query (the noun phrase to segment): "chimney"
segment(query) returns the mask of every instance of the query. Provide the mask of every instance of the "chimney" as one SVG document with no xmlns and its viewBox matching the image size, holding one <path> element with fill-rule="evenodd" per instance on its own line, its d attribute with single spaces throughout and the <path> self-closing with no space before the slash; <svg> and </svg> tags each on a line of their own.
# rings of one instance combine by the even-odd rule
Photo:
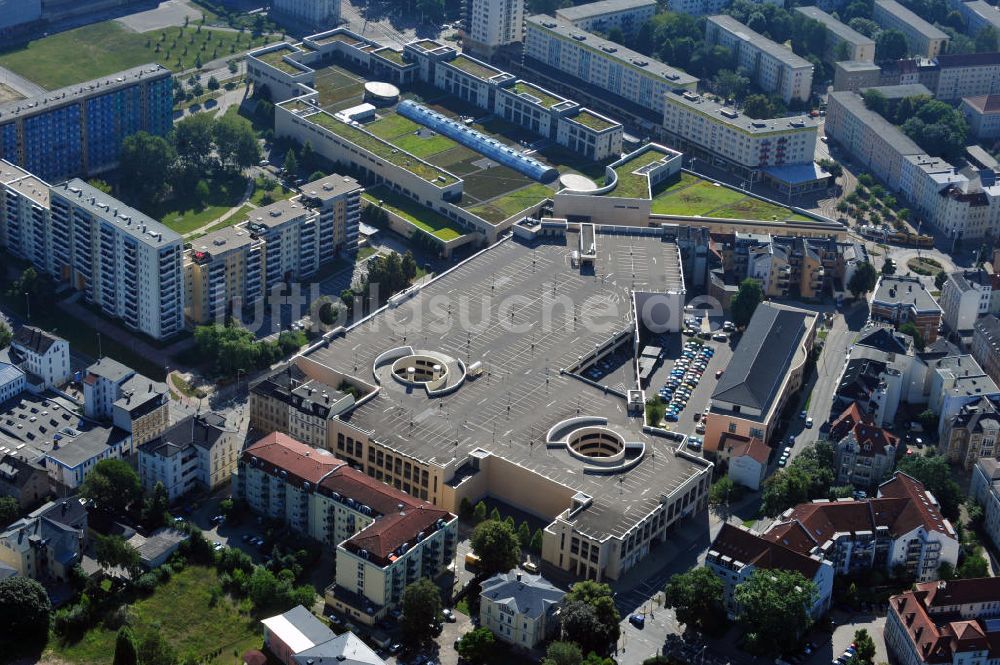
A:
<svg viewBox="0 0 1000 665">
<path fill-rule="evenodd" d="M 522 573 L 519 571 L 517 571 L 516 574 L 516 578 L 518 582 L 520 582 L 522 578 Z"/>
</svg>

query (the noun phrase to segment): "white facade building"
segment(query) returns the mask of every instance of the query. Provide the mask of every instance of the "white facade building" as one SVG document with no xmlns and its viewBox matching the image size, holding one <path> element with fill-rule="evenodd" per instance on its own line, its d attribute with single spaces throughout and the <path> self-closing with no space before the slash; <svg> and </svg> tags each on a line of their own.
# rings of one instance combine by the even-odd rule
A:
<svg viewBox="0 0 1000 665">
<path fill-rule="evenodd" d="M 489 629 L 501 640 L 510 644 L 527 649 L 532 649 L 554 635 L 558 625 L 558 610 L 565 593 L 540 576 L 525 574 L 517 570 L 495 575 L 482 583 L 480 598 L 480 625 Z"/>
<path fill-rule="evenodd" d="M 71 372 L 69 342 L 41 329 L 29 326 L 23 326 L 15 332 L 11 343 L 9 357 L 24 371 L 39 378 L 42 389 L 49 389 L 64 385 L 71 377 Z"/>
<path fill-rule="evenodd" d="M 947 34 L 902 5 L 894 0 L 875 0 L 873 16 L 876 23 L 885 30 L 893 29 L 901 32 L 905 35 L 910 50 L 912 54 L 930 58 L 934 58 L 945 51 L 950 38 Z"/>
<path fill-rule="evenodd" d="M 717 44 L 731 49 L 735 55 L 739 66 L 749 72 L 750 77 L 762 90 L 779 95 L 786 103 L 796 100 L 806 101 L 810 98 L 813 73 L 813 65 L 787 47 L 766 38 L 728 15 L 714 15 L 706 20 L 706 42 L 711 45 Z"/>
<path fill-rule="evenodd" d="M 797 12 L 822 24 L 826 31 L 826 59 L 831 62 L 847 60 L 874 63 L 876 41 L 854 30 L 824 11 L 814 6 L 795 7 Z"/>
<path fill-rule="evenodd" d="M 626 36 L 635 34 L 643 23 L 653 18 L 657 8 L 657 0 L 600 0 L 596 2 L 557 9 L 555 13 L 556 17 L 586 31 L 606 33 L 612 28 L 620 28 Z"/>
<path fill-rule="evenodd" d="M 524 26 L 524 0 L 468 0 L 464 30 L 463 49 L 488 57 L 499 48 L 522 41 Z"/>
<path fill-rule="evenodd" d="M 183 286 L 182 265 L 183 239 L 179 234 L 140 212 L 128 207 L 80 179 L 74 179 L 51 188 L 53 251 L 58 266 L 70 273 L 70 286 L 83 292 L 84 298 L 100 307 L 103 312 L 122 321 L 128 328 L 144 333 L 155 339 L 164 339 L 181 332 L 183 325 Z"/>
<path fill-rule="evenodd" d="M 138 458 L 139 475 L 144 489 L 150 492 L 158 482 L 163 482 L 170 501 L 174 501 L 196 488 L 211 491 L 230 481 L 236 466 L 240 447 L 239 432 L 235 429 L 228 427 L 224 417 L 215 413 L 208 413 L 203 415 L 189 416 L 168 429 L 159 436 L 140 446 Z"/>
<path fill-rule="evenodd" d="M 943 320 L 950 330 L 971 335 L 976 320 L 990 312 L 992 285 L 991 276 L 984 269 L 973 271 L 957 271 L 949 274 L 941 290 L 939 303 L 943 311 Z"/>
<path fill-rule="evenodd" d="M 18 366 L 8 363 L 0 361 L 0 404 L 19 395 L 26 389 L 26 379 L 25 374 Z"/>
<path fill-rule="evenodd" d="M 972 137 L 979 140 L 1000 138 L 1000 95 L 991 94 L 963 98 L 960 108 L 968 123 Z"/>
<path fill-rule="evenodd" d="M 969 494 L 983 509 L 984 514 L 983 529 L 991 539 L 995 547 L 1000 547 L 1000 460 L 992 457 L 985 457 L 979 459 L 973 469 L 970 483 Z"/>
</svg>

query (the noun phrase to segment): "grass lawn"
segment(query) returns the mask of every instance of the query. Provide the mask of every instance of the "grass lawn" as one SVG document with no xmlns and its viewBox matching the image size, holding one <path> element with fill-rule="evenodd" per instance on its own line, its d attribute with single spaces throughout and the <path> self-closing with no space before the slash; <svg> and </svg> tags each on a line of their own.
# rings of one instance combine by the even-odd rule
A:
<svg viewBox="0 0 1000 665">
<path fill-rule="evenodd" d="M 258 177 L 255 182 L 255 189 L 249 200 L 255 205 L 260 206 L 267 205 L 262 201 L 266 195 L 270 195 L 272 202 L 288 199 L 295 195 L 296 192 L 286 188 L 275 180 L 271 180 L 273 186 L 269 189 L 265 189 L 265 179 L 262 177 Z"/>
<path fill-rule="evenodd" d="M 214 179 L 209 182 L 209 198 L 202 205 L 187 197 L 174 197 L 146 209 L 148 214 L 182 235 L 189 233 L 213 221 L 239 203 L 246 189 L 246 180 L 241 177 L 225 179 Z"/>
<path fill-rule="evenodd" d="M 660 214 L 687 215 L 695 215 L 708 216 L 708 212 L 718 208 L 722 208 L 735 204 L 746 196 L 741 193 L 722 186 L 716 187 L 712 182 L 703 181 L 682 189 L 677 190 L 655 197 L 652 202 L 652 212 Z"/>
<path fill-rule="evenodd" d="M 380 199 L 383 203 L 383 207 L 402 218 L 419 229 L 443 241 L 449 241 L 460 237 L 465 234 L 455 223 L 441 215 L 411 200 L 399 195 L 384 187 L 379 186 L 361 194 L 368 201 L 376 205 Z"/>
<path fill-rule="evenodd" d="M 115 21 L 106 21 L 41 38 L 0 55 L 0 64 L 50 90 L 89 80 L 150 62 L 157 62 L 177 72 L 194 67 L 198 58 L 204 63 L 215 58 L 237 53 L 267 43 L 268 37 L 252 39 L 251 35 L 203 28 L 199 34 L 196 26 L 139 33 L 130 32 Z"/>
<path fill-rule="evenodd" d="M 624 198 L 650 198 L 649 181 L 645 174 L 636 174 L 632 172 L 664 158 L 662 153 L 654 150 L 650 150 L 616 167 L 617 181 L 614 189 L 605 196 Z"/>
<path fill-rule="evenodd" d="M 539 183 L 534 183 L 523 188 L 479 205 L 468 208 L 469 212 L 473 213 L 491 223 L 497 224 L 553 195 L 553 190 L 546 186 Z"/>
<path fill-rule="evenodd" d="M 356 261 L 360 262 L 377 253 L 377 249 L 369 245 L 364 245 L 366 246 L 360 247 L 356 255 Z"/>
<path fill-rule="evenodd" d="M 199 662 L 228 665 L 235 660 L 234 653 L 240 654 L 249 649 L 261 647 L 262 635 L 258 621 L 240 612 L 234 604 L 224 596 L 211 606 L 211 590 L 218 587 L 217 573 L 212 567 L 188 566 L 150 596 L 131 605 L 132 627 L 139 641 L 149 631 L 158 631 L 174 648 L 181 659 L 193 657 Z M 81 665 L 100 665 L 113 663 L 116 632 L 102 627 L 91 628 L 80 641 L 69 645 L 59 644 L 56 638 L 50 641 L 54 655 L 60 660 Z M 221 653 L 212 659 L 208 655 L 221 649 Z"/>
<path fill-rule="evenodd" d="M 787 208 L 758 199 L 750 197 L 746 197 L 732 205 L 711 211 L 712 217 L 729 218 L 750 219 L 767 221 L 776 220 L 783 220 L 787 218 L 790 212 Z"/>
<path fill-rule="evenodd" d="M 464 597 L 458 601 L 455 606 L 455 610 L 464 614 L 471 617 L 470 610 L 468 599 Z"/>
</svg>

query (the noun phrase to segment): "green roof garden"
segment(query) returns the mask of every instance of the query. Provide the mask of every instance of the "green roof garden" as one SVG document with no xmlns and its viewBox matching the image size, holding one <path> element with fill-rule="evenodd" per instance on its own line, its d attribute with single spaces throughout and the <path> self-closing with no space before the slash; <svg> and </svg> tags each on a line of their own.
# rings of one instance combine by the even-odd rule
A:
<svg viewBox="0 0 1000 665">
<path fill-rule="evenodd" d="M 444 170 L 422 161 L 412 155 L 369 133 L 339 120 L 328 113 L 322 112 L 310 116 L 309 120 L 366 150 L 389 163 L 404 169 L 437 186 L 443 187 L 459 182 L 457 178 Z"/>
<path fill-rule="evenodd" d="M 286 73 L 293 74 L 293 75 L 303 73 L 303 70 L 291 64 L 283 59 L 283 56 L 292 55 L 299 52 L 299 50 L 291 46 L 286 45 L 285 47 L 272 51 L 254 56 L 259 60 Z"/>
<path fill-rule="evenodd" d="M 376 206 L 380 200 L 383 208 L 403 219 L 412 225 L 437 239 L 445 242 L 459 238 L 465 234 L 458 224 L 413 200 L 392 191 L 384 186 L 378 186 L 370 190 L 363 192 L 362 197 Z"/>
<path fill-rule="evenodd" d="M 425 51 L 430 51 L 434 50 L 443 46 L 442 44 L 436 41 L 428 39 L 424 39 L 426 40 L 421 40 L 413 44 L 415 47 Z"/>
<path fill-rule="evenodd" d="M 585 109 L 571 119 L 584 126 L 597 131 L 602 131 L 614 127 L 618 124 L 595 114 Z"/>
<path fill-rule="evenodd" d="M 448 63 L 466 73 L 484 80 L 488 80 L 492 77 L 502 73 L 502 72 L 482 63 L 476 61 L 464 55 L 459 55 Z"/>
<path fill-rule="evenodd" d="M 563 98 L 558 97 L 532 84 L 522 81 L 517 81 L 510 89 L 517 94 L 527 94 L 539 99 L 542 106 L 550 109 L 556 105 L 568 101 Z"/>
<path fill-rule="evenodd" d="M 408 64 L 403 58 L 403 54 L 388 47 L 384 47 L 373 52 L 373 54 L 398 65 L 404 65 Z"/>
<path fill-rule="evenodd" d="M 621 198 L 642 198 L 647 199 L 651 198 L 648 175 L 643 174 L 636 174 L 632 172 L 663 159 L 666 155 L 656 150 L 651 149 L 619 165 L 614 167 L 617 177 L 617 185 L 605 196 Z"/>
</svg>

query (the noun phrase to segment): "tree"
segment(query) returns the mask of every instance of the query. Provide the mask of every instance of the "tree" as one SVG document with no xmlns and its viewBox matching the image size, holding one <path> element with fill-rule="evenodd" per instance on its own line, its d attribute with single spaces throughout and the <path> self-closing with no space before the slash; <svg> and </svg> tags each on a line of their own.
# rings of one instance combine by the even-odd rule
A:
<svg viewBox="0 0 1000 665">
<path fill-rule="evenodd" d="M 495 638 L 491 630 L 485 627 L 481 627 L 468 632 L 459 639 L 456 648 L 460 656 L 464 659 L 472 663 L 482 663 L 486 661 L 491 654 L 495 646 Z"/>
<path fill-rule="evenodd" d="M 913 322 L 907 322 L 898 327 L 899 332 L 911 336 L 913 339 L 915 348 L 922 351 L 925 347 L 925 341 L 923 335 Z"/>
<path fill-rule="evenodd" d="M 813 499 L 828 499 L 835 478 L 833 473 L 834 457 L 833 449 L 830 443 L 821 441 L 810 445 L 785 468 L 780 469 L 765 480 L 762 498 L 761 510 L 764 515 L 771 516 L 778 515 L 788 508 Z"/>
<path fill-rule="evenodd" d="M 235 60 L 231 60 L 228 64 L 228 69 L 231 74 L 236 74 L 238 71 L 238 65 Z"/>
<path fill-rule="evenodd" d="M 137 644 L 133 633 L 130 627 L 126 625 L 121 627 L 117 632 L 113 661 L 113 665 L 138 665 L 139 661 Z"/>
<path fill-rule="evenodd" d="M 315 152 L 310 141 L 305 141 L 299 154 L 299 162 L 303 171 L 311 171 L 315 168 L 317 159 Z M 325 176 L 325 174 L 313 179 L 317 180 Z"/>
<path fill-rule="evenodd" d="M 105 181 L 101 179 L 93 178 L 87 181 L 89 185 L 102 192 L 106 194 L 112 194 L 112 187 Z"/>
<path fill-rule="evenodd" d="M 745 95 L 750 86 L 750 80 L 743 74 L 727 69 L 723 69 L 716 74 L 715 81 L 719 94 L 726 98 L 742 99 Z"/>
<path fill-rule="evenodd" d="M 11 342 L 13 338 L 13 334 L 9 326 L 4 321 L 0 321 L 0 349 L 6 348 Z"/>
<path fill-rule="evenodd" d="M 487 507 L 484 501 L 480 500 L 475 506 L 473 512 L 474 518 L 478 523 L 486 519 L 487 511 Z"/>
<path fill-rule="evenodd" d="M 404 638 L 409 644 L 418 645 L 428 641 L 432 636 L 431 631 L 433 626 L 437 623 L 442 607 L 441 597 L 437 586 L 427 578 L 423 577 L 409 585 L 404 589 L 402 600 L 402 609 L 403 613 L 402 624 Z"/>
<path fill-rule="evenodd" d="M 855 632 L 853 641 L 856 647 L 856 654 L 848 661 L 849 665 L 873 665 L 876 652 L 876 648 L 872 638 L 866 629 L 862 628 Z"/>
<path fill-rule="evenodd" d="M 35 580 L 27 577 L 16 576 L 0 580 L 0 643 L 23 645 L 28 640 L 44 639 L 48 632 L 52 607 L 47 593 L 42 585 Z"/>
<path fill-rule="evenodd" d="M 731 313 L 736 326 L 743 328 L 748 325 L 759 303 L 763 301 L 763 291 L 759 281 L 748 277 L 740 283 L 738 292 L 731 302 Z"/>
<path fill-rule="evenodd" d="M 166 641 L 159 630 L 152 630 L 146 634 L 140 644 L 139 650 L 140 656 L 140 665 L 176 665 L 177 661 L 177 656 L 175 651 L 171 645 Z"/>
<path fill-rule="evenodd" d="M 210 91 L 214 91 L 220 89 L 220 84 L 216 77 L 211 76 L 207 82 L 207 86 Z"/>
<path fill-rule="evenodd" d="M 878 280 L 878 274 L 874 266 L 870 263 L 866 261 L 857 266 L 848 283 L 848 288 L 855 299 L 872 291 Z"/>
<path fill-rule="evenodd" d="M 616 606 L 609 585 L 588 581 L 576 582 L 565 597 L 562 618 L 563 624 L 567 638 L 580 645 L 582 650 L 588 652 L 592 651 L 600 655 L 607 655 L 618 639 L 620 632 L 620 615 Z M 571 611 L 568 618 L 567 610 Z"/>
<path fill-rule="evenodd" d="M 940 455 L 908 455 L 899 461 L 897 469 L 923 483 L 925 489 L 932 493 L 940 504 L 942 515 L 951 520 L 956 520 L 959 516 L 960 506 L 963 495 L 961 487 L 952 479 L 951 471 L 946 458 Z"/>
<path fill-rule="evenodd" d="M 963 562 L 956 571 L 956 576 L 961 579 L 974 579 L 988 577 L 989 573 L 988 564 L 982 553 L 981 548 L 977 548 L 974 552 L 966 556 Z"/>
<path fill-rule="evenodd" d="M 521 547 L 527 549 L 531 541 L 532 533 L 530 527 L 526 521 L 522 521 L 518 528 L 517 533 L 518 540 Z"/>
<path fill-rule="evenodd" d="M 131 580 L 137 580 L 141 570 L 141 562 L 138 550 L 119 535 L 104 536 L 97 534 L 95 538 L 95 559 L 104 569 L 117 568 L 122 568 L 128 573 Z"/>
<path fill-rule="evenodd" d="M 758 653 L 783 653 L 795 647 L 812 625 L 810 611 L 819 595 L 815 582 L 807 579 L 799 572 L 777 569 L 756 569 L 747 580 L 736 586 L 733 597 L 740 609 L 740 620 L 747 630 L 748 646 Z"/>
<path fill-rule="evenodd" d="M 139 477 L 128 463 L 120 459 L 106 459 L 98 462 L 86 476 L 80 487 L 80 495 L 93 501 L 98 509 L 117 515 L 124 513 L 133 502 L 141 499 L 142 493 Z"/>
<path fill-rule="evenodd" d="M 490 576 L 499 573 L 505 573 L 516 567 L 520 557 L 520 543 L 514 530 L 506 523 L 492 519 L 481 522 L 475 527 L 471 539 L 471 545 L 474 552 L 480 559 L 480 568 L 483 575 Z"/>
<path fill-rule="evenodd" d="M 709 503 L 715 506 L 728 505 L 732 497 L 734 496 L 738 489 L 735 484 L 728 476 L 724 476 L 710 487 L 709 498 Z"/>
<path fill-rule="evenodd" d="M 175 124 L 172 136 L 172 141 L 178 158 L 191 166 L 203 169 L 212 161 L 214 118 L 209 114 L 197 113 L 186 117 Z"/>
<path fill-rule="evenodd" d="M 334 325 L 342 313 L 342 305 L 339 303 L 335 304 L 326 296 L 322 296 L 315 307 L 318 316 L 321 323 L 327 326 Z"/>
<path fill-rule="evenodd" d="M 5 527 L 15 521 L 19 518 L 20 508 L 18 501 L 12 497 L 5 496 L 0 498 L 0 528 Z"/>
<path fill-rule="evenodd" d="M 766 95 L 760 94 L 754 94 L 746 97 L 743 108 L 744 114 L 753 119 L 765 119 L 774 117 L 774 109 L 772 104 Z"/>
<path fill-rule="evenodd" d="M 934 283 L 937 290 L 941 290 L 948 279 L 948 275 L 946 271 L 942 270 L 935 275 Z"/>
<path fill-rule="evenodd" d="M 530 550 L 534 553 L 539 555 L 542 553 L 543 543 L 543 534 L 540 528 L 535 530 L 530 542 Z"/>
<path fill-rule="evenodd" d="M 869 88 L 863 92 L 863 100 L 865 105 L 868 109 L 876 112 L 883 116 L 887 115 L 888 105 L 888 101 L 882 91 L 877 88 Z"/>
<path fill-rule="evenodd" d="M 882 265 L 881 274 L 884 276 L 890 276 L 895 274 L 896 270 L 896 266 L 894 260 L 890 258 L 886 258 Z"/>
<path fill-rule="evenodd" d="M 902 32 L 894 29 L 889 29 L 881 31 L 876 39 L 876 61 L 880 63 L 894 61 L 904 58 L 908 52 L 908 48 L 905 36 Z"/>
<path fill-rule="evenodd" d="M 614 26 L 608 30 L 607 37 L 608 40 L 619 44 L 625 44 L 626 42 L 625 35 L 622 29 L 618 26 Z"/>
<path fill-rule="evenodd" d="M 997 52 L 1000 48 L 1000 40 L 998 40 L 998 31 L 992 26 L 985 26 L 976 33 L 974 41 L 974 48 L 977 53 L 990 52 Z"/>
<path fill-rule="evenodd" d="M 580 647 L 576 644 L 572 642 L 562 641 L 553 641 L 548 646 L 545 657 L 542 661 L 542 665 L 580 665 L 582 662 L 582 653 Z"/>
<path fill-rule="evenodd" d="M 228 114 L 215 122 L 213 136 L 221 164 L 228 169 L 239 172 L 257 163 L 261 157 L 261 150 L 252 126 L 250 122 L 241 116 Z"/>
<path fill-rule="evenodd" d="M 170 170 L 176 158 L 176 154 L 172 146 L 164 138 L 140 131 L 123 139 L 120 155 L 120 170 L 123 187 L 137 196 L 140 203 L 147 205 L 156 201 L 163 194 Z"/>
<path fill-rule="evenodd" d="M 489 519 L 495 521 L 503 521 L 501 516 L 498 508 L 494 507 L 490 512 Z"/>
<path fill-rule="evenodd" d="M 290 148 L 285 155 L 284 166 L 288 174 L 293 175 L 297 174 L 299 170 L 298 160 L 294 149 Z"/>
<path fill-rule="evenodd" d="M 725 612 L 723 602 L 724 586 L 721 580 L 707 567 L 698 567 L 683 573 L 673 575 L 665 588 L 664 605 L 674 609 L 678 621 L 688 627 L 703 631 L 715 628 L 725 623 Z"/>
<path fill-rule="evenodd" d="M 143 520 L 147 528 L 151 529 L 155 529 L 165 525 L 168 519 L 169 499 L 167 492 L 164 485 L 161 481 L 157 481 L 154 486 L 152 494 L 145 502 Z"/>
</svg>

